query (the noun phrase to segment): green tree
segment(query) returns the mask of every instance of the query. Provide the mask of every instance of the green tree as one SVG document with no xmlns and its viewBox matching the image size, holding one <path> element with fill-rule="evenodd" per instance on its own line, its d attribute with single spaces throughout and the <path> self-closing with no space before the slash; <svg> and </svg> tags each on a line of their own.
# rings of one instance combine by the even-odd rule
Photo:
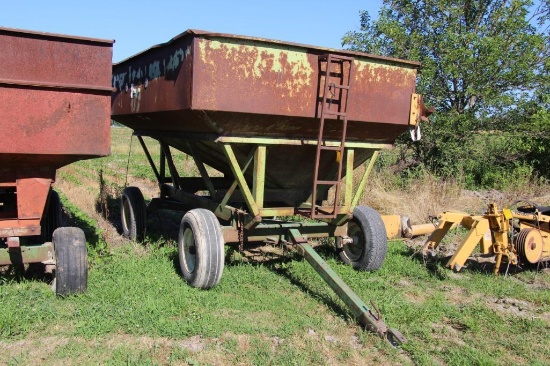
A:
<svg viewBox="0 0 550 366">
<path fill-rule="evenodd" d="M 412 145 L 414 163 L 423 165 L 439 175 L 456 176 L 458 172 L 471 184 L 498 185 L 500 180 L 492 178 L 500 172 L 520 169 L 524 172 L 535 166 L 537 160 L 533 153 L 534 144 L 540 144 L 550 130 L 548 123 L 548 80 L 549 38 L 548 27 L 550 0 L 545 0 L 536 4 L 528 0 L 385 0 L 378 19 L 373 21 L 367 11 L 360 12 L 360 30 L 349 32 L 343 37 L 343 45 L 350 49 L 395 57 L 421 61 L 423 65 L 417 88 L 436 109 L 431 125 L 425 126 L 423 141 Z M 533 130 L 536 125 L 539 132 Z"/>
</svg>

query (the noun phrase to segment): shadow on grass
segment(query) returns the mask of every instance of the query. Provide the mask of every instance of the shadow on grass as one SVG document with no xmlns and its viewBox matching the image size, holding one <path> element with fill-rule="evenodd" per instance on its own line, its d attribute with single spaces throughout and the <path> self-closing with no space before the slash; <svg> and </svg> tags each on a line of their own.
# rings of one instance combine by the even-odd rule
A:
<svg viewBox="0 0 550 366">
<path fill-rule="evenodd" d="M 295 276 L 289 269 L 273 266 L 268 266 L 268 268 L 279 275 L 286 277 L 291 283 L 310 296 L 315 299 L 317 299 L 333 312 L 339 316 L 346 318 L 352 318 L 353 316 L 348 308 L 333 300 L 329 293 L 316 291 L 312 286 Z M 327 289 L 333 291 L 325 282 L 319 275 L 319 280 L 323 282 Z M 298 260 L 306 260 L 301 258 Z"/>
<path fill-rule="evenodd" d="M 430 274 L 434 277 L 440 280 L 448 279 L 452 269 L 447 265 L 453 255 L 449 255 L 437 254 L 424 256 L 421 250 L 409 247 L 400 254 L 407 257 L 417 262 L 422 263 Z M 464 266 L 459 273 L 464 272 L 484 274 L 494 274 L 495 264 L 495 255 L 476 255 L 467 259 Z M 508 265 L 504 257 L 499 269 L 498 274 L 503 275 L 513 275 L 522 273 L 528 271 L 536 271 L 544 267 L 539 264 Z"/>
<path fill-rule="evenodd" d="M 87 217 L 80 214 L 71 210 L 71 207 L 64 206 L 63 214 L 62 219 L 63 226 L 68 226 L 77 227 L 83 230 L 87 241 L 93 249 L 98 249 L 104 245 L 103 241 L 99 234 L 98 230 L 95 224 L 88 219 Z"/>
<path fill-rule="evenodd" d="M 103 171 L 99 170 L 99 193 L 95 203 L 95 211 L 99 214 L 114 227 L 119 235 L 122 235 L 121 199 L 124 189 L 124 187 L 106 183 L 103 177 Z M 147 212 L 146 233 L 146 241 L 156 243 L 177 238 L 179 226 L 183 213 L 171 210 L 156 209 L 154 212 Z M 145 207 L 148 207 L 150 201 L 146 200 Z"/>
<path fill-rule="evenodd" d="M 30 280 L 47 283 L 53 282 L 53 274 L 45 271 L 47 266 L 42 263 L 18 263 L 23 259 L 14 259 L 15 264 L 0 267 L 0 281 L 13 281 L 20 282 L 24 280 Z M 92 223 L 84 216 L 78 212 L 73 212 L 70 207 L 64 205 L 61 214 L 61 219 L 59 227 L 64 227 L 71 226 L 80 228 L 84 233 L 87 241 L 94 250 L 100 251 L 105 245 L 99 235 L 96 226 Z M 39 236 L 31 236 L 29 237 L 21 237 L 21 250 L 25 250 L 26 247 L 37 245 L 43 245 L 44 239 Z"/>
<path fill-rule="evenodd" d="M 45 273 L 45 265 L 42 263 L 31 263 L 29 264 L 19 264 L 11 265 L 0 267 L 0 284 L 4 282 L 12 282 L 33 281 L 51 284 L 53 280 L 53 276 L 52 273 Z"/>
<path fill-rule="evenodd" d="M 348 317 L 352 316 L 348 310 L 339 303 L 335 302 L 329 293 L 319 291 L 298 277 L 288 268 L 283 264 L 293 262 L 306 260 L 295 252 L 280 254 L 271 252 L 267 254 L 259 249 L 270 245 L 263 244 L 255 245 L 248 244 L 243 255 L 235 245 L 227 245 L 225 267 L 230 267 L 245 264 L 252 266 L 262 266 L 279 276 L 287 278 L 292 284 L 305 293 L 324 304 L 333 312 L 343 317 Z M 324 258 L 328 258 L 334 255 L 334 250 L 327 245 L 318 246 L 314 249 Z M 173 252 L 168 255 L 177 274 L 183 276 L 181 269 L 177 252 Z M 323 281 L 320 275 L 318 280 Z"/>
<path fill-rule="evenodd" d="M 301 291 L 322 303 L 334 313 L 342 317 L 347 318 L 353 317 L 350 311 L 340 303 L 334 301 L 330 291 L 332 290 L 317 273 L 318 278 L 329 291 L 320 291 L 310 284 L 306 282 L 294 273 L 290 267 L 283 265 L 295 261 L 307 261 L 300 255 L 294 251 L 280 253 L 266 252 L 259 249 L 270 246 L 262 243 L 257 245 L 252 245 L 248 244 L 244 253 L 248 254 L 240 260 L 232 260 L 230 259 L 234 254 L 241 255 L 236 247 L 231 246 L 226 254 L 226 266 L 230 267 L 244 263 L 254 266 L 262 266 L 274 273 L 287 279 Z M 329 245 L 317 245 L 314 249 L 325 261 L 336 256 L 334 248 Z"/>
<path fill-rule="evenodd" d="M 184 212 L 175 211 L 173 210 L 158 209 L 147 216 L 147 236 L 156 241 L 178 241 L 179 228 Z"/>
</svg>

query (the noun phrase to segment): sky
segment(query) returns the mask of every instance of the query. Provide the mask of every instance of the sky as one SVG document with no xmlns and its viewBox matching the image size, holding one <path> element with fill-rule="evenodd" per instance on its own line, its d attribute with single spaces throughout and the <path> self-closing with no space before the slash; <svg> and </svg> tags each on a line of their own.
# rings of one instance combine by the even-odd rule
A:
<svg viewBox="0 0 550 366">
<path fill-rule="evenodd" d="M 115 40 L 113 52 L 113 62 L 118 62 L 157 44 L 165 42 L 188 29 L 194 29 L 272 39 L 331 48 L 341 48 L 341 38 L 349 31 L 358 30 L 360 25 L 359 11 L 367 10 L 375 19 L 382 4 L 382 0 L 318 0 L 314 1 L 284 0 L 273 1 L 251 0 L 238 1 L 204 0 L 182 1 L 170 0 L 131 1 L 113 0 L 79 0 L 3 0 L 0 4 L 0 27 L 4 27 L 96 38 Z"/>
</svg>

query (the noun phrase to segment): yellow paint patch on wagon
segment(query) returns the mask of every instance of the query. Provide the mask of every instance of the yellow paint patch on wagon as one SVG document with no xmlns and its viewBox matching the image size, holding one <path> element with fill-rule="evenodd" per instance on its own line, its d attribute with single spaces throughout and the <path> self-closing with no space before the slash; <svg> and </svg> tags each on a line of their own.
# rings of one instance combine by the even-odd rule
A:
<svg viewBox="0 0 550 366">
<path fill-rule="evenodd" d="M 199 57 L 204 64 L 212 67 L 214 72 L 223 70 L 231 72 L 236 79 L 247 79 L 253 82 L 263 83 L 267 80 L 276 80 L 276 84 L 270 86 L 287 90 L 289 96 L 302 92 L 303 88 L 308 88 L 315 82 L 314 71 L 306 53 L 295 50 L 262 46 L 251 41 L 225 42 L 209 39 L 200 39 L 199 44 Z M 227 60 L 223 64 L 221 60 Z"/>
<path fill-rule="evenodd" d="M 378 83 L 383 82 L 389 82 L 395 85 L 396 79 L 396 74 L 400 74 L 403 76 L 400 78 L 405 84 L 411 78 L 415 79 L 417 71 L 413 68 L 404 68 L 401 66 L 396 66 L 388 64 L 371 62 L 358 60 L 354 60 L 354 69 L 355 81 L 364 83 L 366 79 L 365 78 L 368 74 L 367 80 Z"/>
</svg>

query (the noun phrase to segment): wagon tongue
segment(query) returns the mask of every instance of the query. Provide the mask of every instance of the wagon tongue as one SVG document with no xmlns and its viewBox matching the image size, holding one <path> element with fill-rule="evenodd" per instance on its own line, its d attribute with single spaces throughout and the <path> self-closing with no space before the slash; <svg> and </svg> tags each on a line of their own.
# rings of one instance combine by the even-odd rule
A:
<svg viewBox="0 0 550 366">
<path fill-rule="evenodd" d="M 297 229 L 290 229 L 289 232 L 292 242 L 300 255 L 302 255 L 332 289 L 345 303 L 363 326 L 386 340 L 393 346 L 397 346 L 408 341 L 397 329 L 390 328 L 383 322 L 381 313 L 372 300 L 371 303 L 373 310 L 369 309 L 367 306 L 359 297 L 329 266 L 315 251 Z"/>
</svg>

